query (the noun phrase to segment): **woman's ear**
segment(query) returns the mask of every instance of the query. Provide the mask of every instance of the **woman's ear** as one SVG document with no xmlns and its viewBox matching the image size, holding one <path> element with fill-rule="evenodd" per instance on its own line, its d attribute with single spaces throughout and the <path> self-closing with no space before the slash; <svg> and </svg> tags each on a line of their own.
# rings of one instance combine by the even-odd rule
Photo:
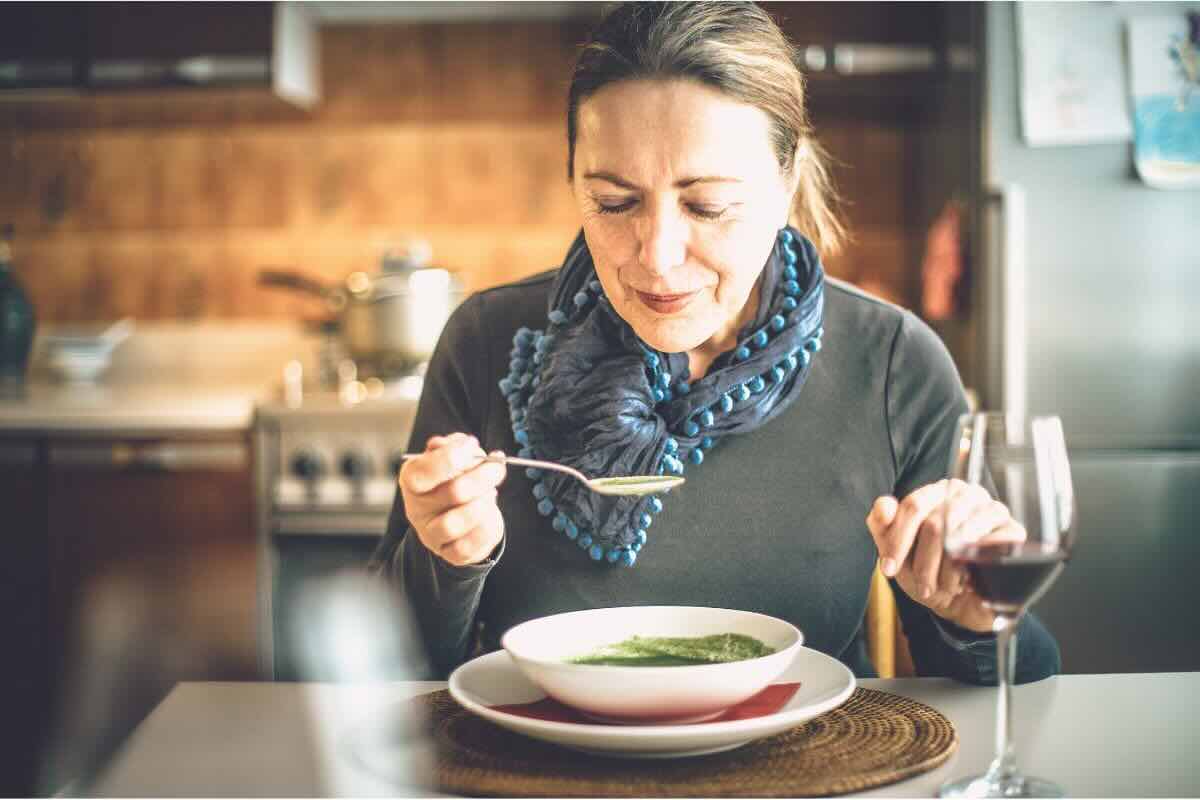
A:
<svg viewBox="0 0 1200 800">
<path fill-rule="evenodd" d="M 789 177 L 791 193 L 794 196 L 799 189 L 801 178 L 808 166 L 808 162 L 811 156 L 810 146 L 807 138 L 799 137 L 792 160 L 792 166 Z"/>
<path fill-rule="evenodd" d="M 783 176 L 785 181 L 785 190 L 789 199 L 788 205 L 785 214 L 784 224 L 793 224 L 795 215 L 794 213 L 797 202 L 801 184 L 801 178 L 808 166 L 807 160 L 811 157 L 807 138 L 801 137 L 798 141 L 793 156 L 790 170 Z"/>
</svg>

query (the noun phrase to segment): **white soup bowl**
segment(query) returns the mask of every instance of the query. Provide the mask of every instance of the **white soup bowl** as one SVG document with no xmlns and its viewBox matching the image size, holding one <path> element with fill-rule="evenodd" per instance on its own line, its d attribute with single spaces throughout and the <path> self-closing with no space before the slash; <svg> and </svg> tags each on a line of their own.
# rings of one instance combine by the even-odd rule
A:
<svg viewBox="0 0 1200 800">
<path fill-rule="evenodd" d="M 757 694 L 788 668 L 803 645 L 803 633 L 788 622 L 760 613 L 718 608 L 687 606 L 629 606 L 569 612 L 531 620 L 507 630 L 500 642 L 521 671 L 550 697 L 600 721 L 634 724 L 683 724 L 708 720 Z M 676 666 L 615 666 L 571 663 L 571 659 L 587 655 L 602 647 L 634 637 L 697 637 L 728 633 L 741 634 L 755 638 L 776 651 L 768 655 L 734 662 Z"/>
</svg>

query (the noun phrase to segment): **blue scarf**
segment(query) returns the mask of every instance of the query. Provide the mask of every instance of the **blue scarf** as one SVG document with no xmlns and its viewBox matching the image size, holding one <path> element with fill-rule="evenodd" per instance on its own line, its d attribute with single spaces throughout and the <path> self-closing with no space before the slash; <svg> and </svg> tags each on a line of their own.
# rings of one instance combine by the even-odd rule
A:
<svg viewBox="0 0 1200 800">
<path fill-rule="evenodd" d="M 763 270 L 757 316 L 739 335 L 737 347 L 719 356 L 702 379 L 689 383 L 686 353 L 662 353 L 649 348 L 616 312 L 603 291 L 582 233 L 576 238 L 555 281 L 546 330 L 519 329 L 514 337 L 509 374 L 499 384 L 507 400 L 520 456 L 566 463 L 591 477 L 683 473 L 687 467 L 703 464 L 724 435 L 749 432 L 771 421 L 796 400 L 809 373 L 812 356 L 821 349 L 824 274 L 814 245 L 792 228 L 783 228 Z M 664 504 L 659 497 L 608 497 L 596 494 L 564 474 L 528 469 L 539 513 L 596 561 L 633 566 L 648 537 L 648 529 Z"/>
</svg>

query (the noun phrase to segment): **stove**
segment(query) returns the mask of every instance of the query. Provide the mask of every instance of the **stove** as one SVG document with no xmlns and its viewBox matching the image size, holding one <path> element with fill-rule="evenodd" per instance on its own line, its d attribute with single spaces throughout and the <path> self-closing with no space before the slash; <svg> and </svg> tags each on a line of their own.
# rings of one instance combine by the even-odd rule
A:
<svg viewBox="0 0 1200 800">
<path fill-rule="evenodd" d="M 335 388 L 305 386 L 299 378 L 298 364 L 289 364 L 277 394 L 257 407 L 253 433 L 255 459 L 259 557 L 260 667 L 265 678 L 283 680 L 322 680 L 298 662 L 297 643 L 304 620 L 299 618 L 305 587 L 341 571 L 362 569 L 385 531 L 394 496 L 401 454 L 407 451 L 422 380 L 418 374 L 388 379 L 344 380 Z M 342 369 L 342 378 L 350 377 L 348 369 Z"/>
</svg>

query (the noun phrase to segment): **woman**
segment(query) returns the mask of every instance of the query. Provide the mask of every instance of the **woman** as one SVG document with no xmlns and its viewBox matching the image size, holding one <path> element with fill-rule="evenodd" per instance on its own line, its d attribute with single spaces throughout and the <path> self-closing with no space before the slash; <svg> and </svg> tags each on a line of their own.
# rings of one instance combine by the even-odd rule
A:
<svg viewBox="0 0 1200 800">
<path fill-rule="evenodd" d="M 568 98 L 568 174 L 584 225 L 559 270 L 477 294 L 463 304 L 446 327 L 428 372 L 411 441 L 427 447 L 400 471 L 398 498 L 374 568 L 396 584 L 411 604 L 438 672 L 443 675 L 478 649 L 494 649 L 506 628 L 533 617 L 582 608 L 655 603 L 723 606 L 763 612 L 792 621 L 805 632 L 807 645 L 836 656 L 861 676 L 872 675 L 861 632 L 870 576 L 877 560 L 892 582 L 920 674 L 995 682 L 992 618 L 957 567 L 942 558 L 939 530 L 946 508 L 969 522 L 976 535 L 1003 538 L 1021 535 L 1005 508 L 975 489 L 942 481 L 955 419 L 967 409 L 954 365 L 936 336 L 912 315 L 823 276 L 816 246 L 835 248 L 841 232 L 831 209 L 822 152 L 810 133 L 792 49 L 770 18 L 753 4 L 624 4 L 606 17 L 579 58 Z M 593 476 L 686 472 L 687 484 L 663 498 L 601 498 L 565 476 L 480 462 L 483 452 L 496 450 L 568 463 Z M 1026 615 L 1016 679 L 1033 680 L 1058 670 L 1058 647 L 1036 620 Z"/>
</svg>

